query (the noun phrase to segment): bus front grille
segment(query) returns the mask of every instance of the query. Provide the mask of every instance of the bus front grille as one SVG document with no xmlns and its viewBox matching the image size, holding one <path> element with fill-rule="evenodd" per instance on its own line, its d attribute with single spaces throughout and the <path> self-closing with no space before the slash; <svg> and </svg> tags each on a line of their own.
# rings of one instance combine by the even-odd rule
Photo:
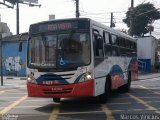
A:
<svg viewBox="0 0 160 120">
<path fill-rule="evenodd" d="M 72 88 L 63 88 L 61 89 L 55 88 L 51 89 L 45 89 L 43 90 L 44 94 L 64 94 L 71 93 L 72 92 Z"/>
<path fill-rule="evenodd" d="M 72 78 L 74 74 L 75 73 L 72 73 L 68 74 L 59 74 L 61 75 L 53 74 L 49 74 L 41 75 L 42 79 L 47 80 L 67 80 Z"/>
</svg>

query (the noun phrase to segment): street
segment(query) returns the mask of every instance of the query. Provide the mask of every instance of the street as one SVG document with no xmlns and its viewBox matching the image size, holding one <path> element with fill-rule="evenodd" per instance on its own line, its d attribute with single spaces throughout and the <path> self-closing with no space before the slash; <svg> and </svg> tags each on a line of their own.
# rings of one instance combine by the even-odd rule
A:
<svg viewBox="0 0 160 120">
<path fill-rule="evenodd" d="M 150 78 L 148 79 L 144 78 L 140 80 L 134 81 L 132 83 L 131 89 L 130 93 L 122 93 L 115 91 L 113 91 L 111 96 L 106 104 L 99 104 L 96 98 L 68 98 L 62 99 L 62 103 L 54 103 L 51 98 L 28 98 L 26 89 L 25 84 L 25 80 L 19 80 L 23 82 L 16 86 L 0 86 L 0 111 L 1 117 L 0 119 L 5 120 L 62 120 L 140 120 L 160 120 L 160 77 L 156 77 L 154 78 Z M 150 76 L 153 77 L 155 76 Z"/>
</svg>

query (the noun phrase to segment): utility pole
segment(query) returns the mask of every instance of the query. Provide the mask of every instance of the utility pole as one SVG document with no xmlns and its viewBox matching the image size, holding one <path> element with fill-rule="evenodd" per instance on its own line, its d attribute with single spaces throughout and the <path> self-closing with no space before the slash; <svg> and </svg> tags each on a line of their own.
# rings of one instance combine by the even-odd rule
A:
<svg viewBox="0 0 160 120">
<path fill-rule="evenodd" d="M 132 37 L 133 35 L 133 18 L 134 20 L 133 16 L 133 12 L 134 4 L 134 0 L 131 0 L 130 15 L 130 29 L 129 33 Z"/>
<path fill-rule="evenodd" d="M 1 30 L 0 37 L 0 67 L 1 81 L 1 86 L 3 86 L 3 54 L 2 49 L 3 51 L 2 46 L 2 32 Z M 2 1 L 4 2 L 0 2 L 0 5 L 3 5 L 9 8 L 13 8 L 13 6 L 7 5 L 5 2 L 5 0 Z M 2 27 L 1 20 L 1 16 L 0 18 L 0 28 L 1 26 Z M 2 29 L 2 28 L 1 28 L 1 29 Z"/>
<path fill-rule="evenodd" d="M 17 36 L 19 33 L 19 1 L 17 0 L 17 4 L 16 15 L 17 29 Z"/>
<path fill-rule="evenodd" d="M 110 25 L 111 29 L 113 26 L 113 12 L 111 12 L 111 16 Z"/>
<path fill-rule="evenodd" d="M 134 0 L 131 0 L 131 7 L 133 10 L 134 6 Z"/>
<path fill-rule="evenodd" d="M 1 67 L 1 86 L 3 86 L 3 57 L 2 53 L 3 55 L 2 50 L 2 33 L 0 33 L 0 54 L 1 60 L 0 58 L 1 64 L 0 63 Z M 0 22 L 0 24 L 1 24 L 1 23 Z"/>
<path fill-rule="evenodd" d="M 38 1 L 39 0 L 35 0 L 32 2 L 31 0 L 31 2 L 27 2 L 24 0 L 3 0 L 3 2 L 0 2 L 0 4 L 7 6 L 9 8 L 14 8 L 14 6 L 15 4 L 17 8 L 16 9 L 16 25 L 17 29 L 16 27 L 17 31 L 17 33 L 18 35 L 20 30 L 19 29 L 20 24 L 19 26 L 19 4 L 25 4 L 30 6 L 31 7 L 37 6 L 40 7 L 42 6 L 38 4 L 37 5 Z M 11 6 L 6 4 L 5 1 L 6 1 L 11 4 L 13 5 Z M 35 1 L 37 1 L 37 2 L 33 2 Z"/>
<path fill-rule="evenodd" d="M 79 18 L 80 15 L 79 10 L 79 0 L 75 0 L 76 4 L 76 18 Z"/>
<path fill-rule="evenodd" d="M 19 3 L 24 4 L 26 4 L 32 7 L 36 6 L 41 7 L 41 5 L 33 4 L 29 3 L 25 3 L 18 0 L 16 0 L 16 6 L 17 4 L 16 12 L 16 16 L 17 30 L 17 35 L 18 35 L 20 30 L 18 29 L 20 28 L 19 25 L 20 27 L 19 22 Z"/>
</svg>

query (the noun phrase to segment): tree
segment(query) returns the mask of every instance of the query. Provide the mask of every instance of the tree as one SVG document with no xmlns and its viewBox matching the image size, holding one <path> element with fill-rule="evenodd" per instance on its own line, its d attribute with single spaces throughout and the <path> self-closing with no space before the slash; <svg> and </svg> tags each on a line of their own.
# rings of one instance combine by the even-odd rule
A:
<svg viewBox="0 0 160 120">
<path fill-rule="evenodd" d="M 144 36 L 145 33 L 151 32 L 149 31 L 152 30 L 147 28 L 151 27 L 152 23 L 156 20 L 160 19 L 160 13 L 154 6 L 154 5 L 148 2 L 149 3 L 144 3 L 139 5 L 132 9 L 129 9 L 126 13 L 126 18 L 122 20 L 124 21 L 123 22 L 129 27 L 129 31 L 127 31 L 131 34 L 129 35 Z"/>
</svg>

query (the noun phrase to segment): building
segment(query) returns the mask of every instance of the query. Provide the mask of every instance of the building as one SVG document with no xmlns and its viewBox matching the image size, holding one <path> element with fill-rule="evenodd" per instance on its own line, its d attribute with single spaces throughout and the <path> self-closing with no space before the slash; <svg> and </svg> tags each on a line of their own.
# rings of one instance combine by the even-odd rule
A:
<svg viewBox="0 0 160 120">
<path fill-rule="evenodd" d="M 0 66 L 2 68 L 3 72 L 3 76 L 10 76 L 25 77 L 26 75 L 26 58 L 27 42 L 27 38 L 28 34 L 26 33 L 24 33 L 24 34 L 20 36 L 21 35 L 14 35 L 2 38 L 2 57 L 3 55 L 2 59 L 3 63 L 2 62 L 2 67 Z M 21 52 L 19 52 L 19 44 L 21 40 L 23 47 Z"/>
<path fill-rule="evenodd" d="M 12 34 L 10 31 L 9 27 L 8 27 L 7 23 L 1 22 L 1 17 L 0 20 L 0 33 L 2 34 L 2 38 L 9 36 L 13 35 Z"/>
<path fill-rule="evenodd" d="M 155 64 L 157 61 L 156 57 L 157 58 L 156 52 L 157 53 L 158 42 L 156 38 L 152 36 L 146 36 L 144 37 L 139 37 L 137 41 L 137 54 L 139 62 L 139 70 L 143 71 L 144 72 L 152 72 L 155 66 Z"/>
</svg>

